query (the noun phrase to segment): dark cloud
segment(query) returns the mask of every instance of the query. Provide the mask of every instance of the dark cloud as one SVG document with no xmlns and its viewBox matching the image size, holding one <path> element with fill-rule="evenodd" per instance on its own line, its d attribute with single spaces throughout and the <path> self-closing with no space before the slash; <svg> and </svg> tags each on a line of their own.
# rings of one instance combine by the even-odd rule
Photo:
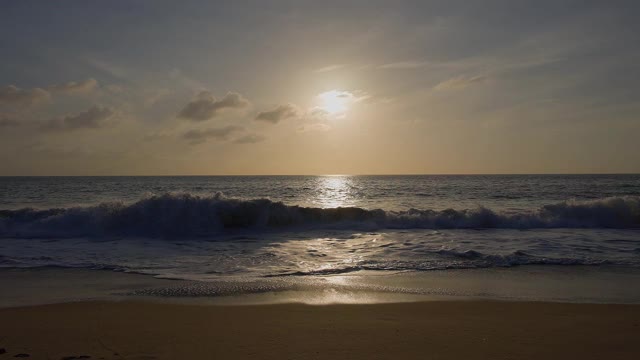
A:
<svg viewBox="0 0 640 360">
<path fill-rule="evenodd" d="M 19 122 L 15 120 L 5 117 L 0 116 L 0 128 L 5 127 L 9 127 L 18 126 L 19 124 Z"/>
<path fill-rule="evenodd" d="M 65 84 L 59 85 L 54 85 L 49 87 L 49 90 L 53 92 L 58 92 L 70 94 L 78 94 L 87 93 L 93 91 L 98 85 L 98 81 L 92 78 L 90 78 L 80 82 L 69 82 Z"/>
<path fill-rule="evenodd" d="M 194 121 L 205 121 L 217 116 L 219 112 L 229 109 L 240 109 L 248 107 L 250 104 L 248 100 L 238 93 L 231 92 L 227 93 L 224 97 L 218 100 L 208 91 L 202 91 L 179 112 L 178 117 Z"/>
<path fill-rule="evenodd" d="M 26 89 L 22 89 L 14 85 L 10 85 L 0 88 L 0 104 L 13 104 L 32 105 L 44 102 L 50 100 L 52 92 L 71 94 L 89 93 L 98 86 L 98 82 L 93 77 L 80 82 L 70 82 L 60 85 L 54 85 L 50 86 L 45 89 L 41 88 Z"/>
<path fill-rule="evenodd" d="M 35 88 L 28 90 L 19 88 L 13 85 L 10 85 L 0 88 L 0 104 L 11 104 L 32 105 L 50 100 L 50 94 L 48 91 L 41 88 Z"/>
<path fill-rule="evenodd" d="M 233 142 L 237 144 L 249 144 L 261 142 L 267 139 L 266 138 L 266 137 L 262 135 L 254 134 L 250 134 L 243 136 L 236 139 Z"/>
<path fill-rule="evenodd" d="M 254 120 L 256 120 L 269 122 L 275 124 L 282 120 L 293 117 L 297 116 L 298 112 L 297 108 L 291 104 L 286 104 L 284 105 L 280 105 L 275 108 L 271 110 L 258 113 Z"/>
<path fill-rule="evenodd" d="M 196 129 L 190 130 L 184 133 L 182 137 L 187 140 L 192 144 L 198 144 L 206 141 L 210 139 L 221 141 L 223 140 L 227 140 L 234 134 L 244 131 L 244 128 L 240 126 L 225 126 L 225 127 L 206 129 L 202 130 Z"/>
<path fill-rule="evenodd" d="M 109 120 L 116 114 L 111 108 L 95 105 L 94 106 L 85 111 L 75 114 L 68 115 L 63 117 L 55 118 L 50 120 L 45 124 L 44 128 L 50 130 L 67 131 L 81 129 L 94 129 L 103 127 L 109 124 Z"/>
</svg>

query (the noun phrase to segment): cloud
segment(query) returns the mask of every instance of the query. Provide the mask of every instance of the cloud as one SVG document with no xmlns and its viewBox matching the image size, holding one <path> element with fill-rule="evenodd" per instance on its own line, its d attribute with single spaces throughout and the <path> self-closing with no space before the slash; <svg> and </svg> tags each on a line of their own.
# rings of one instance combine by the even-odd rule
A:
<svg viewBox="0 0 640 360">
<path fill-rule="evenodd" d="M 262 135 L 254 134 L 250 134 L 243 136 L 236 139 L 233 142 L 237 144 L 249 144 L 261 142 L 267 139 L 266 138 L 266 137 Z"/>
<path fill-rule="evenodd" d="M 96 129 L 108 125 L 109 120 L 116 114 L 111 108 L 95 105 L 87 110 L 82 112 L 52 119 L 45 124 L 44 128 L 48 130 L 68 131 L 82 129 Z"/>
<path fill-rule="evenodd" d="M 32 105 L 47 101 L 50 99 L 50 94 L 47 90 L 40 88 L 35 88 L 28 90 L 19 88 L 13 85 L 10 85 L 0 88 L 0 104 L 9 104 Z"/>
<path fill-rule="evenodd" d="M 314 107 L 307 110 L 302 119 L 305 123 L 309 124 L 312 123 L 325 122 L 332 118 L 332 114 L 326 110 L 322 108 L 318 107 Z"/>
<path fill-rule="evenodd" d="M 144 97 L 143 104 L 146 108 L 150 107 L 157 103 L 164 98 L 171 94 L 171 90 L 164 88 L 159 89 L 154 89 L 149 91 L 145 91 L 143 94 Z"/>
<path fill-rule="evenodd" d="M 275 124 L 282 120 L 293 117 L 297 116 L 298 112 L 297 107 L 289 103 L 284 105 L 280 105 L 273 109 L 268 111 L 259 112 L 255 118 L 255 120 L 269 122 Z"/>
<path fill-rule="evenodd" d="M 297 131 L 302 133 L 307 132 L 325 132 L 331 130 L 331 126 L 327 124 L 321 123 L 314 123 L 312 124 L 305 124 L 298 127 Z"/>
<path fill-rule="evenodd" d="M 127 72 L 123 69 L 108 62 L 96 59 L 90 59 L 92 58 L 86 60 L 88 63 L 97 69 L 104 72 L 109 75 L 115 78 L 122 79 L 127 79 Z"/>
<path fill-rule="evenodd" d="M 204 84 L 196 80 L 191 77 L 184 74 L 182 70 L 178 68 L 175 68 L 169 71 L 168 75 L 172 82 L 181 84 L 181 85 L 191 89 L 200 90 L 206 88 Z"/>
<path fill-rule="evenodd" d="M 230 125 L 224 127 L 207 129 L 203 130 L 196 129 L 190 130 L 184 133 L 182 137 L 187 140 L 192 144 L 199 144 L 211 139 L 220 141 L 227 140 L 234 134 L 245 131 L 243 127 Z"/>
<path fill-rule="evenodd" d="M 330 113 L 326 110 L 319 107 L 313 107 L 309 112 L 309 116 L 312 118 L 324 118 L 330 115 Z"/>
<path fill-rule="evenodd" d="M 104 88 L 109 92 L 115 94 L 119 94 L 124 92 L 125 90 L 123 86 L 115 84 L 112 84 L 108 85 Z"/>
<path fill-rule="evenodd" d="M 474 76 L 459 76 L 449 79 L 438 84 L 433 88 L 440 91 L 467 87 L 471 85 L 477 84 L 487 81 L 488 77 L 484 75 L 478 75 Z"/>
<path fill-rule="evenodd" d="M 303 118 L 304 123 L 297 127 L 296 131 L 300 133 L 313 132 L 325 132 L 331 130 L 332 128 L 329 124 L 325 123 L 333 117 L 335 117 L 335 115 L 322 108 L 318 107 L 314 107 L 307 111 Z"/>
<path fill-rule="evenodd" d="M 430 63 L 426 61 L 401 61 L 399 62 L 389 63 L 378 66 L 378 68 L 383 69 L 412 69 L 421 68 L 429 65 Z"/>
<path fill-rule="evenodd" d="M 7 117 L 0 117 L 0 128 L 7 127 L 11 127 L 18 126 L 19 124 L 19 122 L 15 120 L 11 119 Z"/>
<path fill-rule="evenodd" d="M 313 70 L 314 73 L 321 73 L 328 72 L 346 67 L 346 64 L 334 64 L 332 65 L 331 65 L 320 68 Z"/>
<path fill-rule="evenodd" d="M 157 131 L 152 131 L 143 136 L 143 140 L 145 141 L 149 141 L 164 140 L 168 138 L 170 138 L 174 136 L 174 132 L 173 131 L 165 130 L 155 130 Z"/>
<path fill-rule="evenodd" d="M 205 121 L 216 117 L 220 111 L 231 109 L 240 109 L 248 107 L 250 105 L 249 101 L 236 92 L 228 92 L 224 97 L 219 100 L 215 98 L 211 92 L 207 91 L 202 91 L 179 112 L 178 117 L 181 118 L 194 121 Z"/>
<path fill-rule="evenodd" d="M 39 87 L 31 89 L 22 89 L 14 85 L 10 85 L 0 88 L 0 104 L 23 105 L 34 105 L 51 100 L 51 92 L 73 94 L 87 93 L 98 87 L 98 83 L 93 77 L 80 82 L 70 82 L 60 85 L 54 85 L 50 86 L 45 89 Z"/>
<path fill-rule="evenodd" d="M 98 85 L 98 81 L 92 78 L 90 78 L 80 82 L 69 82 L 65 84 L 59 85 L 54 85 L 49 87 L 49 90 L 53 92 L 58 92 L 70 94 L 78 94 L 87 93 L 93 91 Z"/>
</svg>

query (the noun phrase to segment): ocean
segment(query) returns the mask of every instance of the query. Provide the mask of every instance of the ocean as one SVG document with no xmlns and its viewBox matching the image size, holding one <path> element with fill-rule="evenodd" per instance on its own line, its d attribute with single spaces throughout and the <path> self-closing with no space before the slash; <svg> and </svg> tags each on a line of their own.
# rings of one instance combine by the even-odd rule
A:
<svg viewBox="0 0 640 360">
<path fill-rule="evenodd" d="M 42 177 L 0 177 L 0 268 L 11 269 L 49 268 L 100 270 L 151 275 L 157 278 L 207 282 L 313 278 L 336 275 L 424 274 L 433 271 L 458 271 L 468 269 L 498 269 L 533 266 L 551 269 L 615 269 L 619 272 L 636 273 L 640 267 L 640 175 L 479 175 L 335 176 Z"/>
</svg>

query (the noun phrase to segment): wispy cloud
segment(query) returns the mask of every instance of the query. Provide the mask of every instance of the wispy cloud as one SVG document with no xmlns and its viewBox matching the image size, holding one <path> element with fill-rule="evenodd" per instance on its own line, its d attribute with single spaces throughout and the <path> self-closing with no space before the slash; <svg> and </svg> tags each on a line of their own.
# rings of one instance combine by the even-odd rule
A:
<svg viewBox="0 0 640 360">
<path fill-rule="evenodd" d="M 304 124 L 298 127 L 297 131 L 302 133 L 309 132 L 325 132 L 331 130 L 331 126 L 327 124 L 323 123 L 314 123 L 312 124 Z"/>
<path fill-rule="evenodd" d="M 332 71 L 344 68 L 348 65 L 345 64 L 334 64 L 313 70 L 314 73 L 323 73 Z"/>
<path fill-rule="evenodd" d="M 430 65 L 430 62 L 424 61 L 400 61 L 398 62 L 389 63 L 383 64 L 378 66 L 378 68 L 383 69 L 397 69 L 401 70 L 412 69 L 422 68 Z"/>
<path fill-rule="evenodd" d="M 115 78 L 122 79 L 127 79 L 127 72 L 122 68 L 111 63 L 101 60 L 93 58 L 86 59 L 90 65 L 99 70 Z"/>
<path fill-rule="evenodd" d="M 175 69 L 170 70 L 168 74 L 170 79 L 175 82 L 184 86 L 191 89 L 201 90 L 207 87 L 201 82 L 191 77 L 186 75 L 182 70 L 178 68 L 173 68 Z"/>
<path fill-rule="evenodd" d="M 489 78 L 485 75 L 466 76 L 461 75 L 441 82 L 434 87 L 435 90 L 443 91 L 444 90 L 458 89 L 465 88 L 471 85 L 478 84 L 486 81 Z"/>
<path fill-rule="evenodd" d="M 262 135 L 256 134 L 250 134 L 243 136 L 233 140 L 233 143 L 240 144 L 249 144 L 261 142 L 267 139 L 266 138 L 266 137 Z"/>
<path fill-rule="evenodd" d="M 77 94 L 88 93 L 94 90 L 98 85 L 98 81 L 92 78 L 90 78 L 83 81 L 77 82 L 69 82 L 65 84 L 59 85 L 54 85 L 49 87 L 48 90 L 55 92 L 59 92 L 69 94 Z"/>
</svg>

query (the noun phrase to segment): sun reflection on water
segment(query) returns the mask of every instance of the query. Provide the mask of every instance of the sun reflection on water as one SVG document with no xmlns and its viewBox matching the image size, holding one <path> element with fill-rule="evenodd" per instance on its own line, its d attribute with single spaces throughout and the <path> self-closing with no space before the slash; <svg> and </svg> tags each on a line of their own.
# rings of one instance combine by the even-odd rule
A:
<svg viewBox="0 0 640 360">
<path fill-rule="evenodd" d="M 333 176 L 324 176 L 317 178 L 315 195 L 316 193 L 316 197 L 313 202 L 324 208 L 348 207 L 355 206 L 356 194 L 356 190 L 351 176 L 335 175 Z"/>
</svg>

